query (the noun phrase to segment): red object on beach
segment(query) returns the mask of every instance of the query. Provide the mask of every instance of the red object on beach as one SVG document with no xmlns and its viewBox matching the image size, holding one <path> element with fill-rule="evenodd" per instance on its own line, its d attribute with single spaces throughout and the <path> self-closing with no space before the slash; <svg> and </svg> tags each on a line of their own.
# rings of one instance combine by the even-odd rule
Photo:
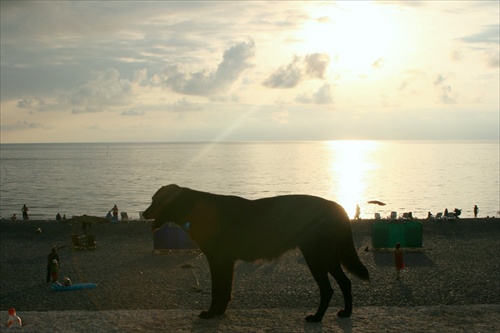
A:
<svg viewBox="0 0 500 333">
<path fill-rule="evenodd" d="M 370 204 L 375 204 L 381 206 L 385 206 L 386 204 L 380 201 L 376 200 L 373 200 L 366 202 Z"/>
<path fill-rule="evenodd" d="M 7 322 L 7 327 L 10 328 L 11 326 L 16 324 L 22 327 L 22 322 L 20 318 L 16 314 L 16 310 L 13 308 L 9 308 L 8 312 L 9 316 L 9 318 Z"/>
</svg>

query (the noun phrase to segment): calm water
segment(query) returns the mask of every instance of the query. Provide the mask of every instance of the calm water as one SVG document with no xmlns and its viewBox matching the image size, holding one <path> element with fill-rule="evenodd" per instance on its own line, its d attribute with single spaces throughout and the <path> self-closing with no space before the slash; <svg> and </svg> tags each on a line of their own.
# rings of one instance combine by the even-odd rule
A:
<svg viewBox="0 0 500 333">
<path fill-rule="evenodd" d="M 237 195 L 252 199 L 270 196 L 297 193 L 316 195 L 340 202 L 353 217 L 356 203 L 360 204 L 363 217 L 372 217 L 375 211 L 387 216 L 393 210 L 400 213 L 412 211 L 414 216 L 424 218 L 429 210 L 433 213 L 447 209 L 461 208 L 463 217 L 471 217 L 473 206 L 478 204 L 480 216 L 496 216 L 500 215 L 499 142 L 345 141 L 327 142 L 253 143 L 146 143 L 24 144 L 1 144 L 0 197 L 0 216 L 7 219 L 15 212 L 20 218 L 22 205 L 26 203 L 30 210 L 30 219 L 53 219 L 58 212 L 67 216 L 86 214 L 103 216 L 115 205 L 134 219 L 149 205 L 151 197 L 160 186 L 172 183 L 200 190 L 223 194 Z M 383 207 L 369 205 L 365 202 L 375 199 L 388 203 Z"/>
</svg>

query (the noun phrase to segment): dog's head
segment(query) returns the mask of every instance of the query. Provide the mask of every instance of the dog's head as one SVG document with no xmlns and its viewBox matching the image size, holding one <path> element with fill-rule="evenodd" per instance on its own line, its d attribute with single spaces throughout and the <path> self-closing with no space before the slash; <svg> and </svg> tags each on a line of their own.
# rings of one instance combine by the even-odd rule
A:
<svg viewBox="0 0 500 333">
<path fill-rule="evenodd" d="M 147 219 L 155 219 L 152 225 L 152 229 L 157 229 L 167 222 L 176 222 L 179 206 L 177 205 L 180 195 L 184 189 L 174 184 L 164 186 L 157 191 L 152 198 L 152 203 L 143 213 L 143 217 Z"/>
</svg>

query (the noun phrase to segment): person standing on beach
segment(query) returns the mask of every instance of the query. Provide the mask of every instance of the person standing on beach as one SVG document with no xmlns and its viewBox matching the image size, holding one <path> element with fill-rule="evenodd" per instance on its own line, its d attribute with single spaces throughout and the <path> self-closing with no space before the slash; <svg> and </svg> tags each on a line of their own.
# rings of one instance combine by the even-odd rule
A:
<svg viewBox="0 0 500 333">
<path fill-rule="evenodd" d="M 23 221 L 24 220 L 29 220 L 28 211 L 29 210 L 27 206 L 26 205 L 25 203 L 22 208 Z"/>
<path fill-rule="evenodd" d="M 400 271 L 405 268 L 404 267 L 403 256 L 403 252 L 401 248 L 401 244 L 398 242 L 395 247 L 394 254 L 396 271 L 397 275 L 396 274 L 396 279 L 399 280 L 400 278 Z"/>
<path fill-rule="evenodd" d="M 53 262 L 55 259 L 59 267 L 59 258 L 56 247 L 53 247 L 51 253 L 50 252 L 48 256 L 47 267 L 47 283 L 50 283 L 51 279 L 52 269 Z"/>
<path fill-rule="evenodd" d="M 58 260 L 54 259 L 53 258 L 50 268 L 51 277 L 52 279 L 52 283 L 56 283 L 58 278 L 59 267 Z"/>
<path fill-rule="evenodd" d="M 360 208 L 358 204 L 356 206 L 355 216 L 354 217 L 355 220 L 360 219 Z"/>
<path fill-rule="evenodd" d="M 479 210 L 477 205 L 475 205 L 474 208 L 474 217 L 477 218 L 478 212 Z"/>
</svg>

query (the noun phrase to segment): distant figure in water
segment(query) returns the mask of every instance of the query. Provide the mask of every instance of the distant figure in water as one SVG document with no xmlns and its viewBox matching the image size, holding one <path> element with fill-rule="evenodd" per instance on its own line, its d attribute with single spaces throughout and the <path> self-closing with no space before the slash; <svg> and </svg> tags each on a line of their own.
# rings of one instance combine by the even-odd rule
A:
<svg viewBox="0 0 500 333">
<path fill-rule="evenodd" d="M 29 220 L 28 211 L 29 210 L 27 206 L 26 205 L 25 203 L 22 208 L 23 221 L 24 220 Z"/>
<path fill-rule="evenodd" d="M 355 219 L 360 219 L 360 208 L 358 204 L 357 203 L 356 208 L 354 219 L 357 220 Z"/>
<path fill-rule="evenodd" d="M 477 205 L 475 205 L 474 208 L 474 217 L 477 218 L 478 212 L 479 210 Z"/>
<path fill-rule="evenodd" d="M 405 268 L 404 267 L 403 256 L 403 252 L 401 248 L 401 244 L 398 242 L 395 247 L 394 254 L 395 263 L 396 271 L 396 279 L 399 280 L 400 278 L 400 271 Z"/>
</svg>

